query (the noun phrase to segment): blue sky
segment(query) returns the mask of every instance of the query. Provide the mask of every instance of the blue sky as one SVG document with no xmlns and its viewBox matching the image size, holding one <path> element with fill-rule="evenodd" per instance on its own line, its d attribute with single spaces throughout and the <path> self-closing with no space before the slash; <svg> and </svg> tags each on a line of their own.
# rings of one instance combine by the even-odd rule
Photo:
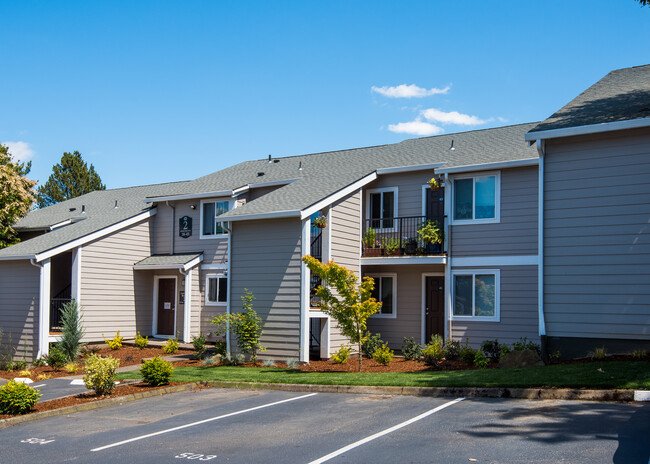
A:
<svg viewBox="0 0 650 464">
<path fill-rule="evenodd" d="M 391 143 L 422 135 L 454 132 L 544 119 L 612 69 L 650 63 L 650 9 L 630 0 L 578 2 L 304 1 L 281 2 L 213 1 L 111 1 L 0 1 L 2 25 L 0 88 L 3 109 L 0 113 L 0 143 L 10 143 L 12 153 L 33 161 L 32 178 L 44 182 L 64 151 L 79 150 L 96 169 L 109 188 L 191 179 L 245 160 Z"/>
</svg>

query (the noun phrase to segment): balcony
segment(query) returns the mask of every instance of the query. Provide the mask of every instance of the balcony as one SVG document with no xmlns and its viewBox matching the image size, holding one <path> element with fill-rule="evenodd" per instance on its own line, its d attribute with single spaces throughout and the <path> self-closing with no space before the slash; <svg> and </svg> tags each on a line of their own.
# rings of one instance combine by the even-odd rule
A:
<svg viewBox="0 0 650 464">
<path fill-rule="evenodd" d="M 400 217 L 373 219 L 364 220 L 362 235 L 362 257 L 414 256 L 438 256 L 446 254 L 443 248 L 444 241 L 443 237 L 444 223 L 444 217 L 410 216 L 412 217 Z M 436 243 L 435 237 L 439 239 L 440 243 Z"/>
</svg>

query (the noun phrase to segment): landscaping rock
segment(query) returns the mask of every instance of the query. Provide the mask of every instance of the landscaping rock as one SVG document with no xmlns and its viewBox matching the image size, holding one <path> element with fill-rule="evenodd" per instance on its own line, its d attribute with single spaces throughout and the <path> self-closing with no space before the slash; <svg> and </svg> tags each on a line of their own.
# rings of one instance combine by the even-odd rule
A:
<svg viewBox="0 0 650 464">
<path fill-rule="evenodd" d="M 533 350 L 524 350 L 520 351 L 512 351 L 499 360 L 499 368 L 515 368 L 533 366 L 543 366 L 544 364 L 537 352 Z"/>
</svg>

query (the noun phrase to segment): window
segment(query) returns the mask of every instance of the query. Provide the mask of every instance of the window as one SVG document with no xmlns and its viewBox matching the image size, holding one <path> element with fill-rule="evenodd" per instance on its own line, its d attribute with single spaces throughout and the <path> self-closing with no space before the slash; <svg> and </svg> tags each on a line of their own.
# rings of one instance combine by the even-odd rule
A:
<svg viewBox="0 0 650 464">
<path fill-rule="evenodd" d="M 499 310 L 499 286 L 500 274 L 498 270 L 464 270 L 452 272 L 453 284 L 453 319 L 468 319 L 480 321 L 493 321 L 498 322 L 500 317 Z"/>
<path fill-rule="evenodd" d="M 382 302 L 382 306 L 379 312 L 372 317 L 381 317 L 396 318 L 396 274 L 377 274 L 368 276 L 373 278 L 375 283 L 372 295 L 377 301 Z"/>
<path fill-rule="evenodd" d="M 224 275 L 206 275 L 205 300 L 205 305 L 219 305 L 226 304 L 228 299 L 227 290 L 227 277 Z"/>
<path fill-rule="evenodd" d="M 494 174 L 465 178 L 454 178 L 454 212 L 454 224 L 473 223 L 499 222 L 500 184 L 500 178 L 499 173 Z"/>
<path fill-rule="evenodd" d="M 378 189 L 368 190 L 367 197 L 367 218 L 372 220 L 370 222 L 370 227 L 377 229 L 391 229 L 395 227 L 393 218 L 397 217 L 397 188 L 382 188 Z"/>
<path fill-rule="evenodd" d="M 226 234 L 228 232 L 216 221 L 218 221 L 217 217 L 226 212 L 229 211 L 230 207 L 229 201 L 211 201 L 207 202 L 201 202 L 201 238 L 213 238 L 220 235 Z"/>
</svg>

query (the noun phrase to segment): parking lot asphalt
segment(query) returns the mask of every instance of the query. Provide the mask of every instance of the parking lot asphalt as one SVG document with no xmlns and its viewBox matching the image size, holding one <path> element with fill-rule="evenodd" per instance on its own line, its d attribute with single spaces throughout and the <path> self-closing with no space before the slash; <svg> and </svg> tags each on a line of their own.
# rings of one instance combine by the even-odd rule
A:
<svg viewBox="0 0 650 464">
<path fill-rule="evenodd" d="M 240 463 L 366 463 L 468 463 L 557 463 L 647 463 L 650 456 L 650 405 L 613 403 L 487 399 L 435 398 L 338 394 L 304 394 L 291 392 L 208 389 L 149 398 L 120 405 L 38 420 L 0 430 L 0 463 L 32 463 L 85 462 L 114 464 L 118 462 L 157 463 L 197 461 Z"/>
</svg>

